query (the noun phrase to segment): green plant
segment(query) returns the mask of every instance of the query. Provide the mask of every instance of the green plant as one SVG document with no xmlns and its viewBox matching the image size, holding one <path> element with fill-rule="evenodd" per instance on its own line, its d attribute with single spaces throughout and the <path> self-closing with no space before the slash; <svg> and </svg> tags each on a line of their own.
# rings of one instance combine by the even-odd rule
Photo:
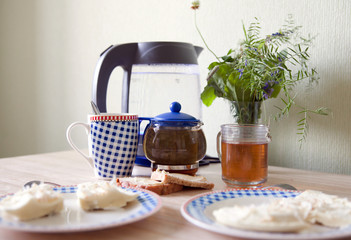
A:
<svg viewBox="0 0 351 240">
<path fill-rule="evenodd" d="M 261 111 L 260 109 L 261 103 L 268 99 L 280 97 L 283 107 L 275 106 L 279 111 L 273 118 L 277 120 L 289 114 L 290 110 L 294 107 L 300 109 L 299 113 L 302 117 L 297 124 L 298 134 L 302 136 L 298 141 L 303 141 L 306 137 L 309 119 L 311 114 L 328 115 L 328 110 L 322 107 L 314 110 L 298 105 L 295 100 L 300 95 L 296 90 L 298 85 L 305 84 L 301 89 L 306 89 L 311 87 L 318 83 L 319 77 L 316 69 L 308 66 L 310 56 L 308 52 L 314 38 L 310 36 L 306 37 L 301 36 L 300 30 L 301 26 L 295 26 L 292 16 L 289 16 L 285 23 L 280 30 L 263 38 L 260 35 L 260 23 L 257 18 L 247 29 L 243 26 L 244 38 L 236 49 L 230 49 L 227 54 L 221 57 L 217 57 L 208 47 L 196 23 L 196 11 L 200 5 L 199 1 L 194 1 L 192 7 L 195 11 L 195 24 L 196 28 L 209 51 L 214 54 L 217 61 L 211 63 L 208 68 L 210 71 L 207 79 L 207 83 L 201 95 L 202 102 L 209 107 L 217 97 L 229 100 L 233 114 L 239 123 L 256 123 L 258 118 L 253 118 L 255 110 L 251 108 L 255 102 L 259 104 L 258 111 L 255 117 L 260 117 Z"/>
</svg>

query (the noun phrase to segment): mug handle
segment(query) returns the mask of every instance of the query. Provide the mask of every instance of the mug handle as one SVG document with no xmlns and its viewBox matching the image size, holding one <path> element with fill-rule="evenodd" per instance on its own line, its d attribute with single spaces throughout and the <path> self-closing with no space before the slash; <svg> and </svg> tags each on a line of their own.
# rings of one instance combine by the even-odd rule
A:
<svg viewBox="0 0 351 240">
<path fill-rule="evenodd" d="M 222 156 L 221 151 L 221 131 L 219 131 L 217 135 L 217 152 L 220 162 L 221 160 L 221 154 Z"/>
<path fill-rule="evenodd" d="M 92 158 L 87 155 L 80 150 L 73 142 L 72 138 L 71 137 L 71 131 L 74 127 L 78 126 L 82 126 L 86 129 L 88 133 L 90 132 L 90 128 L 89 124 L 84 123 L 80 122 L 74 122 L 67 128 L 66 135 L 67 140 L 71 147 L 79 153 L 87 160 L 89 164 L 92 168 L 94 167 Z"/>
</svg>

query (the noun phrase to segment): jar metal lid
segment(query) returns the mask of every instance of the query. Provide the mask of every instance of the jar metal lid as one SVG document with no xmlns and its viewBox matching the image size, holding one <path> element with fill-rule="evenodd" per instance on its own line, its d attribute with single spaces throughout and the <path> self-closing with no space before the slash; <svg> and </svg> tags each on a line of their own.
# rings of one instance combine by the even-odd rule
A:
<svg viewBox="0 0 351 240">
<path fill-rule="evenodd" d="M 271 139 L 269 128 L 268 126 L 257 124 L 223 124 L 225 125 L 221 125 L 221 130 L 222 140 L 226 142 L 233 143 L 268 143 L 272 140 Z"/>
</svg>

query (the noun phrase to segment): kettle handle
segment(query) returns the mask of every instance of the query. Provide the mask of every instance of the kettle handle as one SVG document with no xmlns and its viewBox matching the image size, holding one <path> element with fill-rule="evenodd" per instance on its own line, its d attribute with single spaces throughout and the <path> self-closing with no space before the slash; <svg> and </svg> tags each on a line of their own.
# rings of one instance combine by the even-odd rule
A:
<svg viewBox="0 0 351 240">
<path fill-rule="evenodd" d="M 138 47 L 138 43 L 127 43 L 129 44 L 113 45 L 108 48 L 101 54 L 99 59 L 95 70 L 92 91 L 92 99 L 96 104 L 101 112 L 107 112 L 106 105 L 106 101 L 107 89 L 110 76 L 112 72 L 116 67 L 120 66 L 124 71 L 122 90 L 122 112 L 128 112 L 129 94 L 129 90 L 131 73 L 132 67 Z"/>
</svg>

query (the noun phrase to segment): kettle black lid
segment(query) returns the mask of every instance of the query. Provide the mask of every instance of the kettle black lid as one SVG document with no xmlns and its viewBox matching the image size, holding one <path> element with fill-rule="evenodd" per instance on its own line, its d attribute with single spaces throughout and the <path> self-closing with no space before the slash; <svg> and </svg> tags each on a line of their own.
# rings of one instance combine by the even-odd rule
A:
<svg viewBox="0 0 351 240">
<path fill-rule="evenodd" d="M 189 43 L 181 42 L 142 42 L 138 44 L 138 48 L 134 62 L 136 64 L 158 64 L 163 63 L 186 64 L 198 64 L 197 59 L 203 48 L 193 45 Z"/>
</svg>

